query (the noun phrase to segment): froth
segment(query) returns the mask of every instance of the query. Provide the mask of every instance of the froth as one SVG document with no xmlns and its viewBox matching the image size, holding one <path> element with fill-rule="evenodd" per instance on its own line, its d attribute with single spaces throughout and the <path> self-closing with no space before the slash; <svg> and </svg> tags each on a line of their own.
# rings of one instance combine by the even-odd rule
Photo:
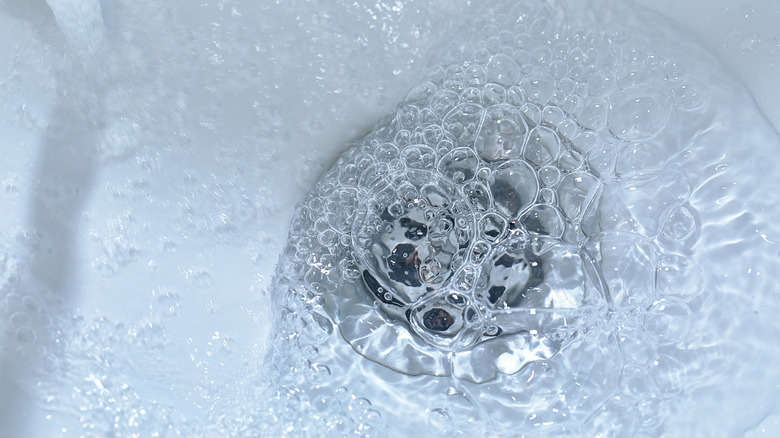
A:
<svg viewBox="0 0 780 438">
<path fill-rule="evenodd" d="M 316 361 L 343 364 L 331 377 L 330 384 L 367 394 L 386 394 L 380 389 L 359 389 L 365 380 L 384 379 L 391 371 L 420 377 L 394 391 L 396 397 L 427 378 L 426 391 L 449 391 L 448 401 L 441 410 L 430 410 L 433 429 L 449 430 L 450 419 L 465 430 L 503 430 L 513 424 L 508 412 L 518 408 L 529 415 L 523 422 L 549 426 L 549 430 L 570 431 L 601 424 L 596 411 L 615 412 L 623 432 L 655 431 L 660 405 L 640 413 L 635 403 L 659 403 L 683 386 L 680 364 L 668 356 L 647 375 L 645 363 L 635 377 L 617 378 L 637 355 L 626 354 L 628 342 L 650 359 L 658 345 L 675 345 L 685 337 L 690 312 L 687 303 L 702 291 L 697 263 L 677 250 L 694 244 L 697 237 L 696 209 L 688 202 L 691 190 L 685 173 L 671 163 L 694 133 L 668 128 L 675 118 L 708 110 L 708 86 L 684 74 L 662 38 L 589 21 L 589 9 L 562 2 L 522 2 L 507 11 L 498 7 L 468 25 L 428 78 L 410 91 L 405 101 L 344 153 L 299 206 L 278 276 L 285 279 L 276 290 L 284 317 L 298 319 L 303 312 L 341 335 L 324 337 Z M 281 320 L 277 361 L 292 357 L 285 340 L 302 328 Z M 533 401 L 554 393 L 562 396 L 539 418 Z M 625 386 L 627 401 L 615 407 L 609 398 L 619 384 Z M 616 6 L 624 21 L 634 23 L 635 16 Z M 372 361 L 364 363 L 352 357 L 357 353 Z M 317 382 L 318 393 L 329 383 Z"/>
</svg>

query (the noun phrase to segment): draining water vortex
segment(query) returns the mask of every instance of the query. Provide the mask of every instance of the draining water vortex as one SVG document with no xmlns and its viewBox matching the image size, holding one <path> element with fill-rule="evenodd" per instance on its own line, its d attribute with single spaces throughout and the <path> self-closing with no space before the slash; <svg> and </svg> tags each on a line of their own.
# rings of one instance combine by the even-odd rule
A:
<svg viewBox="0 0 780 438">
<path fill-rule="evenodd" d="M 625 437 L 638 430 L 657 435 L 663 412 L 688 385 L 682 350 L 704 282 L 694 250 L 703 232 L 699 208 L 709 201 L 692 202 L 692 184 L 708 184 L 690 171 L 690 153 L 717 153 L 702 142 L 711 120 L 720 120 L 710 86 L 698 79 L 713 61 L 693 44 L 675 41 L 649 28 L 666 24 L 618 2 L 604 1 L 606 18 L 592 15 L 597 6 L 565 1 L 519 1 L 506 8 L 498 5 L 467 26 L 428 77 L 412 89 L 400 104 L 342 154 L 297 209 L 278 274 L 277 296 L 281 306 L 277 353 L 280 369 L 300 369 L 301 360 L 334 367 L 330 384 L 364 389 L 391 410 L 413 395 L 420 404 L 441 395 L 441 419 L 433 408 L 428 416 L 435 430 L 489 430 L 503 435 L 519 422 L 557 432 L 596 434 L 606 428 Z M 700 62 L 680 63 L 687 52 L 701 54 Z M 317 380 L 313 393 L 327 392 Z M 387 415 L 414 415 L 411 405 L 404 412 Z M 731 83 L 723 76 L 720 87 Z"/>
<path fill-rule="evenodd" d="M 362 281 L 357 286 L 364 294 L 333 306 L 341 320 L 358 311 L 351 300 L 372 300 L 374 312 L 394 334 L 364 323 L 341 329 L 345 337 L 364 356 L 405 373 L 457 374 L 476 382 L 494 374 L 497 367 L 508 373 L 529 361 L 553 355 L 580 327 L 584 316 L 606 309 L 603 286 L 591 256 L 577 244 L 583 240 L 582 218 L 597 212 L 598 177 L 584 167 L 580 153 L 555 129 L 540 125 L 522 114 L 519 107 L 504 103 L 486 106 L 473 103 L 438 109 L 444 113 L 443 121 L 425 127 L 443 138 L 435 145 L 443 154 L 423 143 L 409 145 L 375 164 L 388 166 L 367 184 L 351 230 L 352 246 Z M 578 182 L 577 192 L 540 193 L 544 186 L 554 186 L 549 174 L 563 175 Z M 430 361 L 413 361 L 387 353 L 387 337 L 396 337 L 396 348 L 427 356 Z M 410 115 L 432 104 L 424 98 L 401 107 L 398 114 Z M 484 342 L 481 364 L 469 364 L 470 348 Z M 449 353 L 469 366 L 450 370 Z M 500 352 L 504 366 L 498 367 L 488 351 Z M 444 139 L 453 138 L 459 133 L 458 147 Z M 462 133 L 472 128 L 472 138 L 465 138 Z"/>
<path fill-rule="evenodd" d="M 489 381 L 499 374 L 514 374 L 529 362 L 552 357 L 581 332 L 602 321 L 610 308 L 648 301 L 655 296 L 651 290 L 611 287 L 602 270 L 611 260 L 603 241 L 617 240 L 618 254 L 633 257 L 634 248 L 649 256 L 627 262 L 653 275 L 660 249 L 649 240 L 668 228 L 673 242 L 693 236 L 692 208 L 684 206 L 689 190 L 687 180 L 672 168 L 664 170 L 671 177 L 660 181 L 647 163 L 653 161 L 651 143 L 666 125 L 675 102 L 652 87 L 664 81 L 667 65 L 630 64 L 630 50 L 623 66 L 631 71 L 643 65 L 652 73 L 628 77 L 633 83 L 614 84 L 616 73 L 603 64 L 616 54 L 597 52 L 595 48 L 617 37 L 571 29 L 544 16 L 555 12 L 521 3 L 516 14 L 533 18 L 532 29 L 487 38 L 411 90 L 404 102 L 340 158 L 312 193 L 313 199 L 301 209 L 311 215 L 326 214 L 315 221 L 316 243 L 327 253 L 308 255 L 307 289 L 314 292 L 346 341 L 364 357 L 406 374 L 450 375 L 473 382 Z M 647 202 L 647 211 L 635 210 L 635 203 Z M 619 201 L 628 197 L 628 213 Z M 666 224 L 671 220 L 681 220 L 679 227 Z"/>
</svg>

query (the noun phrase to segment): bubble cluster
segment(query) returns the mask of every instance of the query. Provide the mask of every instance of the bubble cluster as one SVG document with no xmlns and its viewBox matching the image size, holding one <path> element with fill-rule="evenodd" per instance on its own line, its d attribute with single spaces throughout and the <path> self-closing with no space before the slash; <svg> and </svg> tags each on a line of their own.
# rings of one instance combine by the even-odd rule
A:
<svg viewBox="0 0 780 438">
<path fill-rule="evenodd" d="M 37 1 L 24 19 L 8 1 L 0 6 L 5 31 L 19 42 L 6 47 L 11 63 L 0 83 L 9 142 L 35 146 L 7 156 L 3 226 L 16 241 L 0 242 L 0 391 L 26 415 L 7 412 L 6 419 L 37 423 L 33 434 L 44 436 L 661 436 L 736 435 L 757 422 L 777 399 L 776 339 L 777 206 L 774 179 L 778 142 L 735 80 L 673 25 L 622 0 L 501 0 L 494 2 L 407 0 L 376 2 L 291 0 L 282 4 L 236 0 L 191 5 L 150 1 L 101 3 L 102 24 L 102 42 L 84 52 L 81 17 Z M 281 232 L 299 199 L 314 186 L 294 213 L 287 245 Z M 271 259 L 283 248 L 275 278 L 270 279 Z"/>
<path fill-rule="evenodd" d="M 677 115 L 705 109 L 709 91 L 705 85 L 670 73 L 678 65 L 654 52 L 658 39 L 572 25 L 552 17 L 578 9 L 567 4 L 521 2 L 508 12 L 467 24 L 481 30 L 474 37 L 457 43 L 442 58 L 442 66 L 409 93 L 404 101 L 344 153 L 299 206 L 294 218 L 281 277 L 302 279 L 301 284 L 283 287 L 279 293 L 295 296 L 364 357 L 404 374 L 448 376 L 480 393 L 480 384 L 503 387 L 480 398 L 507 408 L 520 389 L 521 373 L 536 362 L 562 368 L 555 389 L 563 393 L 579 391 L 582 402 L 616 417 L 602 420 L 627 433 L 652 426 L 635 405 L 671 397 L 685 384 L 674 356 L 658 356 L 657 347 L 678 345 L 685 341 L 691 310 L 687 304 L 701 292 L 702 279 L 695 261 L 679 250 L 694 244 L 698 234 L 697 211 L 689 201 L 691 189 L 686 175 L 669 159 L 686 147 L 683 141 L 665 134 Z M 580 384 L 596 362 L 606 367 L 600 387 Z M 562 410 L 571 413 L 551 422 L 559 425 L 578 415 L 575 396 Z M 615 408 L 607 397 L 622 387 L 627 401 Z M 590 425 L 601 425 L 597 412 L 591 411 Z M 447 416 L 445 408 L 430 415 Z"/>
</svg>

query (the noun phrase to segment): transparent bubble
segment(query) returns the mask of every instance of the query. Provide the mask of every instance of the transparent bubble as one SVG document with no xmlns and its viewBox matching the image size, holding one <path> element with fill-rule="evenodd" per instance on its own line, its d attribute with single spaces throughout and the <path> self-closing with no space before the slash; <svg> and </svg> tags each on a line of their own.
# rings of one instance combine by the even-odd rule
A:
<svg viewBox="0 0 780 438">
<path fill-rule="evenodd" d="M 563 140 L 569 141 L 574 138 L 580 133 L 580 128 L 576 121 L 568 117 L 561 121 L 556 128 Z"/>
<path fill-rule="evenodd" d="M 556 126 L 560 124 L 564 119 L 566 115 L 562 109 L 557 106 L 548 106 L 543 109 L 542 114 L 542 121 L 546 124 L 552 126 Z"/>
<path fill-rule="evenodd" d="M 662 397 L 671 397 L 676 395 L 684 390 L 686 372 L 684 367 L 678 359 L 668 355 L 660 355 L 652 364 L 650 372 L 655 382 L 659 392 Z"/>
<path fill-rule="evenodd" d="M 407 167 L 417 169 L 429 169 L 435 165 L 437 154 L 433 149 L 427 146 L 421 145 L 415 145 L 411 146 L 408 146 L 401 151 L 401 158 Z"/>
<path fill-rule="evenodd" d="M 483 212 L 488 210 L 491 206 L 492 202 L 489 189 L 483 184 L 479 182 L 471 182 L 463 186 L 463 192 L 474 210 L 478 212 Z"/>
<path fill-rule="evenodd" d="M 461 92 L 461 101 L 470 103 L 479 104 L 482 100 L 482 93 L 478 88 L 474 87 L 468 87 Z"/>
<path fill-rule="evenodd" d="M 412 105 L 403 106 L 397 110 L 396 118 L 400 126 L 407 128 L 414 128 L 418 124 L 419 120 L 419 110 L 416 106 Z"/>
<path fill-rule="evenodd" d="M 609 129 L 614 135 L 623 140 L 632 141 L 644 141 L 655 137 L 663 128 L 666 124 L 670 113 L 671 105 L 666 97 L 650 90 L 632 89 L 627 89 L 613 95 L 612 109 L 609 119 Z"/>
<path fill-rule="evenodd" d="M 635 364 L 642 366 L 649 363 L 655 353 L 655 346 L 647 336 L 645 332 L 638 328 L 631 328 L 627 329 L 623 328 L 620 332 L 618 339 L 625 358 L 626 362 Z"/>
<path fill-rule="evenodd" d="M 584 163 L 584 160 L 582 156 L 579 152 L 572 150 L 568 150 L 563 152 L 558 159 L 558 166 L 562 171 L 567 172 L 572 172 L 582 167 Z"/>
<path fill-rule="evenodd" d="M 576 113 L 577 120 L 587 129 L 600 130 L 606 125 L 609 112 L 609 103 L 606 99 L 594 97 L 588 97 L 583 100 Z"/>
<path fill-rule="evenodd" d="M 331 247 L 337 244 L 338 240 L 338 235 L 334 230 L 330 229 L 326 230 L 319 234 L 318 240 L 321 244 L 326 246 Z"/>
<path fill-rule="evenodd" d="M 582 98 L 576 94 L 570 93 L 565 93 L 565 96 L 561 104 L 561 108 L 566 114 L 570 115 L 575 113 L 581 104 Z"/>
<path fill-rule="evenodd" d="M 583 154 L 587 154 L 595 147 L 600 143 L 600 140 L 598 134 L 590 130 L 586 130 L 573 138 L 571 144 L 574 149 Z"/>
<path fill-rule="evenodd" d="M 394 144 L 390 143 L 381 143 L 377 148 L 374 154 L 375 158 L 380 161 L 390 161 L 398 156 L 398 148 Z"/>
<path fill-rule="evenodd" d="M 555 88 L 553 79 L 543 70 L 535 70 L 526 75 L 521 79 L 521 84 L 527 96 L 530 101 L 540 105 L 545 105 L 551 98 Z"/>
<path fill-rule="evenodd" d="M 557 60 L 552 62 L 549 67 L 551 76 L 556 79 L 564 78 L 569 72 L 569 67 L 566 62 L 561 60 Z"/>
<path fill-rule="evenodd" d="M 352 223 L 352 219 L 355 212 L 355 203 L 357 195 L 357 191 L 350 188 L 336 191 L 329 196 L 327 203 L 328 207 L 327 220 L 331 227 L 339 233 L 346 233 L 350 230 Z"/>
<path fill-rule="evenodd" d="M 609 208 L 622 208 L 629 215 L 624 219 L 628 221 L 625 226 L 648 236 L 656 236 L 661 232 L 664 225 L 664 221 L 675 208 L 687 199 L 690 192 L 690 185 L 685 175 L 675 169 L 668 169 L 665 179 L 658 179 L 652 174 L 625 180 L 618 191 L 609 193 L 616 202 Z"/>
<path fill-rule="evenodd" d="M 443 116 L 451 111 L 458 103 L 460 99 L 459 94 L 451 90 L 441 89 L 434 94 L 430 99 L 430 109 L 436 114 L 443 117 Z"/>
<path fill-rule="evenodd" d="M 482 95 L 483 103 L 487 105 L 491 105 L 503 103 L 506 101 L 506 90 L 503 86 L 496 84 L 491 83 L 484 86 L 482 91 Z"/>
<path fill-rule="evenodd" d="M 543 166 L 550 163 L 556 159 L 561 149 L 561 141 L 556 132 L 549 128 L 541 126 L 539 126 L 532 129 L 529 135 L 528 141 L 525 148 L 524 157 L 532 163 L 538 166 Z"/>
<path fill-rule="evenodd" d="M 478 223 L 478 232 L 480 237 L 490 242 L 494 242 L 500 239 L 505 234 L 507 227 L 507 221 L 499 215 L 494 213 L 488 213 L 481 217 Z"/>
<path fill-rule="evenodd" d="M 656 287 L 659 293 L 665 296 L 678 298 L 684 301 L 689 301 L 694 298 L 701 292 L 703 284 L 703 274 L 696 262 L 688 257 L 677 255 L 665 255 L 660 259 L 658 268 L 656 272 Z"/>
<path fill-rule="evenodd" d="M 559 201 L 561 210 L 571 221 L 579 221 L 589 204 L 596 195 L 599 188 L 599 181 L 593 176 L 586 173 L 579 172 L 570 174 L 565 176 L 558 186 L 557 191 L 557 198 Z"/>
<path fill-rule="evenodd" d="M 507 89 L 506 94 L 507 98 L 507 102 L 514 107 L 518 108 L 522 106 L 526 101 L 525 94 L 523 90 L 518 85 L 513 85 Z"/>
<path fill-rule="evenodd" d="M 553 204 L 557 202 L 556 194 L 554 190 L 550 188 L 545 187 L 545 188 L 540 189 L 538 199 L 539 202 L 543 204 Z"/>
<path fill-rule="evenodd" d="M 561 175 L 558 167 L 554 166 L 544 166 L 539 171 L 539 179 L 542 184 L 546 186 L 554 186 L 559 180 Z"/>
<path fill-rule="evenodd" d="M 470 261 L 474 264 L 481 264 L 489 255 L 491 251 L 492 247 L 490 243 L 485 241 L 476 241 L 472 247 Z"/>
<path fill-rule="evenodd" d="M 587 68 L 585 73 L 587 77 L 589 87 L 588 90 L 591 95 L 597 97 L 603 97 L 608 96 L 618 89 L 618 81 L 614 72 L 609 70 L 600 68 L 596 66 L 592 66 Z"/>
<path fill-rule="evenodd" d="M 531 125 L 537 125 L 541 124 L 542 116 L 542 112 L 540 107 L 536 104 L 530 103 L 526 103 L 520 107 L 520 111 L 524 116 L 529 121 Z"/>
<path fill-rule="evenodd" d="M 693 210 L 689 205 L 682 205 L 672 211 L 663 228 L 663 236 L 670 240 L 681 242 L 685 241 L 694 235 L 697 229 L 696 220 Z"/>
<path fill-rule="evenodd" d="M 478 164 L 478 159 L 474 152 L 470 149 L 464 148 L 459 148 L 453 150 L 441 158 L 438 168 L 439 172 L 444 176 L 457 183 L 462 183 L 471 180 L 475 176 Z"/>
<path fill-rule="evenodd" d="M 644 368 L 634 364 L 630 364 L 623 367 L 620 379 L 620 383 L 621 393 L 627 398 L 636 400 L 641 399 L 653 393 L 654 389 L 654 383 L 650 375 Z"/>
<path fill-rule="evenodd" d="M 658 172 L 663 164 L 663 159 L 659 155 L 658 148 L 651 144 L 636 143 L 627 145 L 620 150 L 616 168 L 616 172 L 622 176 L 634 176 L 649 173 Z"/>
<path fill-rule="evenodd" d="M 488 107 L 485 113 L 484 121 L 475 142 L 475 149 L 481 158 L 489 162 L 519 158 L 524 143 L 528 132 L 527 124 L 516 108 L 507 104 Z"/>
<path fill-rule="evenodd" d="M 672 90 L 672 101 L 675 106 L 681 110 L 686 111 L 692 111 L 701 110 L 708 102 L 708 98 L 706 86 L 700 82 L 695 80 L 690 80 L 678 85 Z"/>
<path fill-rule="evenodd" d="M 590 252 L 599 260 L 602 274 L 608 288 L 613 305 L 620 306 L 643 303 L 652 298 L 654 290 L 656 250 L 651 243 L 640 236 L 627 233 L 613 233 L 601 236 L 598 242 L 594 242 L 589 246 Z"/>
<path fill-rule="evenodd" d="M 520 220 L 526 230 L 535 233 L 549 236 L 555 238 L 562 238 L 565 230 L 565 225 L 563 217 L 556 208 L 549 205 L 536 205 L 521 216 Z"/>
<path fill-rule="evenodd" d="M 497 54 L 492 56 L 486 67 L 488 80 L 508 87 L 517 84 L 520 80 L 521 76 L 520 67 L 511 57 L 503 54 Z"/>
<path fill-rule="evenodd" d="M 534 170 L 525 161 L 509 161 L 498 166 L 491 176 L 490 188 L 496 209 L 507 218 L 513 218 L 534 202 L 539 187 Z"/>
<path fill-rule="evenodd" d="M 644 327 L 645 331 L 653 335 L 659 345 L 674 344 L 682 341 L 687 333 L 691 317 L 691 309 L 685 304 L 664 299 L 654 304 L 649 310 L 644 323 Z"/>
<path fill-rule="evenodd" d="M 464 74 L 464 78 L 469 86 L 478 87 L 486 84 L 487 80 L 487 75 L 484 67 L 480 65 L 475 63 L 468 66 L 465 70 Z"/>
<path fill-rule="evenodd" d="M 430 98 L 437 90 L 437 86 L 431 82 L 427 81 L 415 86 L 411 89 L 407 95 L 406 100 L 410 102 L 424 101 Z"/>
<path fill-rule="evenodd" d="M 458 146 L 472 146 L 475 139 L 482 121 L 484 110 L 482 106 L 476 103 L 462 103 L 453 109 L 444 117 L 443 124 L 444 128 L 453 136 Z"/>
<path fill-rule="evenodd" d="M 532 58 L 535 63 L 541 66 L 545 66 L 550 63 L 553 57 L 552 51 L 549 47 L 545 46 L 537 46 L 532 52 Z"/>
<path fill-rule="evenodd" d="M 592 304 L 599 300 L 602 292 L 596 286 L 593 267 L 587 259 L 583 259 L 575 248 L 547 239 L 530 241 L 528 245 L 511 242 L 496 250 L 489 265 L 485 267 L 487 283 L 480 295 L 492 308 L 501 310 L 493 315 L 502 333 L 515 333 L 528 330 L 533 334 L 535 329 L 539 335 L 545 334 L 549 335 L 564 324 L 566 318 L 576 318 L 577 310 L 588 304 Z M 538 309 L 554 309 L 558 309 L 559 313 L 537 312 Z"/>
</svg>

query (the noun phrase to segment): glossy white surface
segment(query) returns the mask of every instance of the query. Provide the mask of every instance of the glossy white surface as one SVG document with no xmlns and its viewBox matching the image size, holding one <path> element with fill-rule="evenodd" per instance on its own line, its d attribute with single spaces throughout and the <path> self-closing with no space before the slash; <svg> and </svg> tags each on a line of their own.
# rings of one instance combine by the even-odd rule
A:
<svg viewBox="0 0 780 438">
<path fill-rule="evenodd" d="M 719 0 L 637 0 L 638 3 L 680 22 L 703 41 L 705 45 L 718 55 L 723 62 L 739 76 L 752 92 L 756 100 L 775 127 L 780 130 L 780 57 L 780 2 L 772 0 L 755 0 L 741 1 Z"/>
</svg>

